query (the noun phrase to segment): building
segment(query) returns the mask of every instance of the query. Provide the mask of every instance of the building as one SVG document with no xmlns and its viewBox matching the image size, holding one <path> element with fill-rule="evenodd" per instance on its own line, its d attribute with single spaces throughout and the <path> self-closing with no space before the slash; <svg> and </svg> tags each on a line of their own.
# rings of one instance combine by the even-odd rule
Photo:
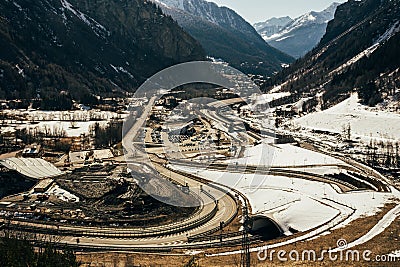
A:
<svg viewBox="0 0 400 267">
<path fill-rule="evenodd" d="M 8 158 L 6 159 L 0 160 L 0 166 L 6 169 L 10 172 L 13 172 L 26 178 L 32 180 L 40 180 L 59 176 L 63 174 L 61 171 L 52 164 L 42 159 L 34 158 Z"/>
<path fill-rule="evenodd" d="M 51 187 L 54 182 L 54 180 L 50 178 L 46 179 L 44 179 L 42 180 L 33 187 L 34 192 L 37 193 L 44 193 Z"/>
<path fill-rule="evenodd" d="M 40 156 L 42 152 L 41 147 L 42 146 L 37 144 L 33 144 L 25 147 L 22 152 L 22 156 L 28 158 L 35 158 L 40 157 Z"/>
<path fill-rule="evenodd" d="M 109 149 L 103 149 L 101 150 L 92 150 L 86 151 L 70 152 L 69 155 L 69 160 L 71 165 L 79 165 L 87 163 L 92 163 L 98 161 L 102 161 L 104 160 L 113 158 L 114 156 L 111 150 Z"/>
<path fill-rule="evenodd" d="M 0 183 L 3 190 L 0 190 L 0 198 L 22 192 L 25 192 L 34 187 L 34 192 L 42 192 L 47 190 L 53 183 L 53 178 L 60 176 L 64 174 L 52 164 L 42 159 L 32 158 L 8 158 L 6 159 L 0 160 Z"/>
</svg>

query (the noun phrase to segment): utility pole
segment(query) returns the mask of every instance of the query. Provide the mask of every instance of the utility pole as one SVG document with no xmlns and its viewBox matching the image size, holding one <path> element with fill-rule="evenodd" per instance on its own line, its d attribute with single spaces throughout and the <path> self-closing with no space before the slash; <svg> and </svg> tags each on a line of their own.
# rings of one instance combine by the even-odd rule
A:
<svg viewBox="0 0 400 267">
<path fill-rule="evenodd" d="M 241 262 L 241 267 L 250 267 L 250 244 L 248 234 L 252 226 L 251 223 L 248 213 L 248 209 L 246 204 L 243 209 L 243 220 L 244 218 L 243 227 L 242 243 Z"/>
</svg>

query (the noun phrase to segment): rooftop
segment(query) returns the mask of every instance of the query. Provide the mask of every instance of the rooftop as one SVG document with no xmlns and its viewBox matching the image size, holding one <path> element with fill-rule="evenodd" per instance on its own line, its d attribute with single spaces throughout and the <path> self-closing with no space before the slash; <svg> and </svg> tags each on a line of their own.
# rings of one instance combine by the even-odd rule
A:
<svg viewBox="0 0 400 267">
<path fill-rule="evenodd" d="M 29 178 L 41 180 L 47 178 L 54 177 L 64 174 L 52 164 L 42 159 L 34 158 L 8 158 L 6 159 L 0 160 L 0 165 L 1 165 L 7 168 L 18 172 L 22 175 Z"/>
</svg>

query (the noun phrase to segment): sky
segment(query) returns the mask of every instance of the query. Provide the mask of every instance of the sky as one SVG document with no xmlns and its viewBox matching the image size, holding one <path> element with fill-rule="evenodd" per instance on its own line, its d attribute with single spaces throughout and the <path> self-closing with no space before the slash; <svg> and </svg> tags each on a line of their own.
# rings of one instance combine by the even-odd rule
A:
<svg viewBox="0 0 400 267">
<path fill-rule="evenodd" d="M 334 2 L 344 3 L 348 0 L 276 0 L 207 0 L 207 1 L 216 3 L 221 6 L 226 6 L 234 10 L 249 22 L 253 24 L 254 23 L 264 21 L 272 17 L 276 17 L 289 16 L 294 18 L 310 11 L 320 11 L 324 9 Z"/>
</svg>

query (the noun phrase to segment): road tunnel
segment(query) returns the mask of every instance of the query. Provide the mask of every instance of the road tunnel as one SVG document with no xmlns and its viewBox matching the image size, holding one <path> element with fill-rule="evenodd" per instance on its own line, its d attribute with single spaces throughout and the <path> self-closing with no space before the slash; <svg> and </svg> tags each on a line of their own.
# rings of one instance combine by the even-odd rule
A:
<svg viewBox="0 0 400 267">
<path fill-rule="evenodd" d="M 261 215 L 259 215 L 251 217 L 251 224 L 252 226 L 250 230 L 250 234 L 260 236 L 263 241 L 271 240 L 279 237 L 283 235 L 283 232 L 276 222 L 269 218 L 265 216 Z"/>
</svg>

